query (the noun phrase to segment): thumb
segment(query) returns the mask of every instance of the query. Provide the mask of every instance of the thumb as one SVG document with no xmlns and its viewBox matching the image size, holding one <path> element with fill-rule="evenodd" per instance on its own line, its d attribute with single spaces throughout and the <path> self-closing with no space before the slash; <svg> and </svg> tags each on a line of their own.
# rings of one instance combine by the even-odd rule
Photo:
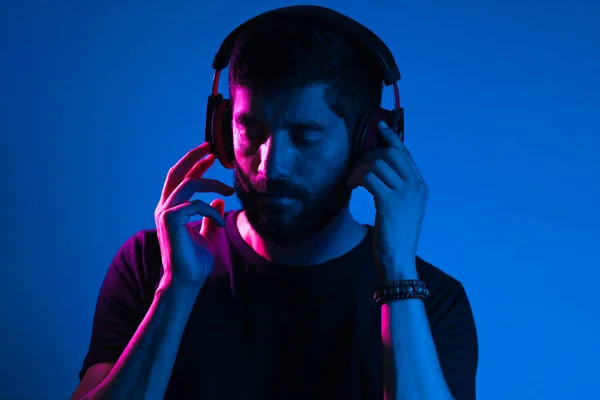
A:
<svg viewBox="0 0 600 400">
<path fill-rule="evenodd" d="M 203 217 L 202 222 L 201 230 L 200 231 L 201 235 L 208 239 L 217 232 L 220 227 L 219 223 L 212 219 L 207 217 Z M 214 199 L 210 204 L 210 206 L 216 209 L 223 218 L 224 212 L 225 205 L 223 199 Z"/>
</svg>

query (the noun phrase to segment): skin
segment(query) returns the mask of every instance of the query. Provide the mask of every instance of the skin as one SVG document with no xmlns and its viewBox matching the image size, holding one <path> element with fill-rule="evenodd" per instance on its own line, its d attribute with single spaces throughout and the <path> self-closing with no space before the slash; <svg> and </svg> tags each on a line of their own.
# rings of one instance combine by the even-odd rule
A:
<svg viewBox="0 0 600 400">
<path fill-rule="evenodd" d="M 378 125 L 385 146 L 366 153 L 356 165 L 349 165 L 348 133 L 342 120 L 329 109 L 324 99 L 322 86 L 312 86 L 289 92 L 281 92 L 269 97 L 260 97 L 245 88 L 234 87 L 233 126 L 234 149 L 237 165 L 235 169 L 234 187 L 244 209 L 236 221 L 238 229 L 246 242 L 263 257 L 279 264 L 311 265 L 341 256 L 357 245 L 364 238 L 365 228 L 351 218 L 348 208 L 351 190 L 360 186 L 372 194 L 376 211 L 374 231 L 373 256 L 381 281 L 419 279 L 415 261 L 417 247 L 428 195 L 428 187 L 408 150 L 394 132 L 384 124 Z M 381 336 L 383 347 L 383 367 L 384 399 L 452 399 L 440 366 L 423 301 L 417 299 L 389 302 L 381 307 Z M 308 122 L 320 124 L 321 129 L 298 129 L 298 124 Z M 269 199 L 258 194 L 266 192 L 285 198 Z"/>
<path fill-rule="evenodd" d="M 324 97 L 325 85 L 312 85 L 268 95 L 259 95 L 242 86 L 233 86 L 233 138 L 236 163 L 234 171 L 234 187 L 243 209 L 236 222 L 240 235 L 258 254 L 273 262 L 289 265 L 311 265 L 339 257 L 355 247 L 365 236 L 366 228 L 352 217 L 349 211 L 349 203 L 352 189 L 346 185 L 350 173 L 348 132 L 343 119 L 330 109 Z"/>
<path fill-rule="evenodd" d="M 342 120 L 329 110 L 323 98 L 323 87 L 313 86 L 264 98 L 242 88 L 235 88 L 234 115 L 234 145 L 236 156 L 235 189 L 213 180 L 203 178 L 204 173 L 215 161 L 206 143 L 192 150 L 170 170 L 155 214 L 160 245 L 163 258 L 164 274 L 151 306 L 118 362 L 97 364 L 89 369 L 73 395 L 72 399 L 135 398 L 162 398 L 167 388 L 182 335 L 203 283 L 210 273 L 214 259 L 210 238 L 223 225 L 224 203 L 216 199 L 210 205 L 198 200 L 189 201 L 194 193 L 212 192 L 227 196 L 237 192 L 244 209 L 235 222 L 244 240 L 262 256 L 278 264 L 307 265 L 320 263 L 344 255 L 364 238 L 367 229 L 353 219 L 347 209 L 352 188 L 361 186 L 373 195 L 376 212 L 373 249 L 374 260 L 384 281 L 410 279 L 418 279 L 415 256 L 428 194 L 428 187 L 407 148 L 385 124 L 380 124 L 381 135 L 387 146 L 369 152 L 354 166 L 348 165 L 348 133 Z M 452 399 L 439 363 L 424 304 L 417 299 L 390 302 L 381 308 L 381 335 L 383 347 L 384 399 Z M 187 223 L 192 215 L 204 216 L 200 233 L 187 229 Z M 311 125 L 320 124 L 320 128 L 298 128 L 307 122 Z M 266 192 L 278 198 L 270 199 L 260 195 Z"/>
</svg>

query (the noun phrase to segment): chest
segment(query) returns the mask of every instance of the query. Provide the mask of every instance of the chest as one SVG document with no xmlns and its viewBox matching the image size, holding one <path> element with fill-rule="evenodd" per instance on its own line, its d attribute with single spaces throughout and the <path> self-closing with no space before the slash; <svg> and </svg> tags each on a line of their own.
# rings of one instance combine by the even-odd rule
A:
<svg viewBox="0 0 600 400">
<path fill-rule="evenodd" d="M 354 399 L 381 398 L 379 391 L 381 384 L 381 352 L 379 310 L 370 297 L 361 296 L 360 289 L 354 286 L 328 290 L 316 290 L 301 285 L 271 284 L 267 283 L 266 288 L 259 284 L 234 291 L 218 289 L 206 294 L 206 298 L 199 298 L 198 306 L 191 317 L 183 337 L 173 373 L 169 390 L 190 393 L 189 398 L 216 399 L 301 399 L 337 398 Z M 188 398 L 180 392 L 177 398 Z"/>
</svg>

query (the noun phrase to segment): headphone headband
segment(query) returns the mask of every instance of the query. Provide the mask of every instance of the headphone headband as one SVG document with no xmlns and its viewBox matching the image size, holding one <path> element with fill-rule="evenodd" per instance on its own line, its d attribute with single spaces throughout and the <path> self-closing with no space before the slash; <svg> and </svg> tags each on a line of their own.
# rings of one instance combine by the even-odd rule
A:
<svg viewBox="0 0 600 400">
<path fill-rule="evenodd" d="M 379 65 L 382 75 L 382 80 L 386 86 L 392 86 L 394 91 L 394 110 L 388 110 L 380 107 L 375 113 L 364 113 L 360 116 L 353 139 L 351 160 L 357 159 L 365 152 L 380 146 L 378 122 L 383 120 L 399 135 L 400 140 L 404 141 L 404 111 L 400 104 L 400 97 L 397 83 L 400 79 L 400 73 L 393 56 L 391 52 L 381 39 L 370 30 L 356 21 L 336 11 L 320 6 L 291 6 L 277 9 L 263 13 L 245 22 L 232 31 L 224 40 L 220 46 L 214 58 L 212 66 L 215 71 L 213 78 L 212 91 L 208 98 L 205 137 L 206 141 L 211 144 L 211 151 L 219 160 L 225 168 L 234 168 L 235 159 L 233 142 L 232 119 L 232 103 L 230 99 L 224 99 L 222 94 L 218 93 L 219 79 L 222 70 L 229 66 L 232 51 L 241 33 L 257 22 L 262 22 L 266 17 L 281 16 L 292 16 L 327 26 L 331 26 L 348 39 L 363 47 Z"/>
<path fill-rule="evenodd" d="M 382 40 L 369 29 L 358 22 L 340 13 L 328 8 L 320 6 L 292 6 L 272 10 L 258 15 L 246 21 L 231 32 L 224 40 L 220 46 L 214 58 L 212 66 L 215 71 L 221 71 L 229 65 L 232 51 L 235 44 L 241 33 L 250 26 L 266 17 L 279 16 L 294 16 L 303 17 L 314 21 L 333 25 L 345 35 L 363 45 L 372 55 L 379 65 L 382 71 L 384 85 L 389 86 L 400 80 L 400 73 L 392 53 Z"/>
</svg>

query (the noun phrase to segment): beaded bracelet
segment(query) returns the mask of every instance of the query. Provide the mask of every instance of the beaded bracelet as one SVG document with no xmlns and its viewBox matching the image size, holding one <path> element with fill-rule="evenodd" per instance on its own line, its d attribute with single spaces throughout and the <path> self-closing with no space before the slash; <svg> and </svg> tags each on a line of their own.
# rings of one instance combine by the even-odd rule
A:
<svg viewBox="0 0 600 400">
<path fill-rule="evenodd" d="M 384 304 L 392 300 L 413 299 L 420 299 L 424 301 L 429 296 L 429 292 L 423 281 L 417 280 L 403 280 L 399 281 L 389 281 L 377 286 L 377 289 L 374 295 L 374 299 L 378 305 Z"/>
</svg>

